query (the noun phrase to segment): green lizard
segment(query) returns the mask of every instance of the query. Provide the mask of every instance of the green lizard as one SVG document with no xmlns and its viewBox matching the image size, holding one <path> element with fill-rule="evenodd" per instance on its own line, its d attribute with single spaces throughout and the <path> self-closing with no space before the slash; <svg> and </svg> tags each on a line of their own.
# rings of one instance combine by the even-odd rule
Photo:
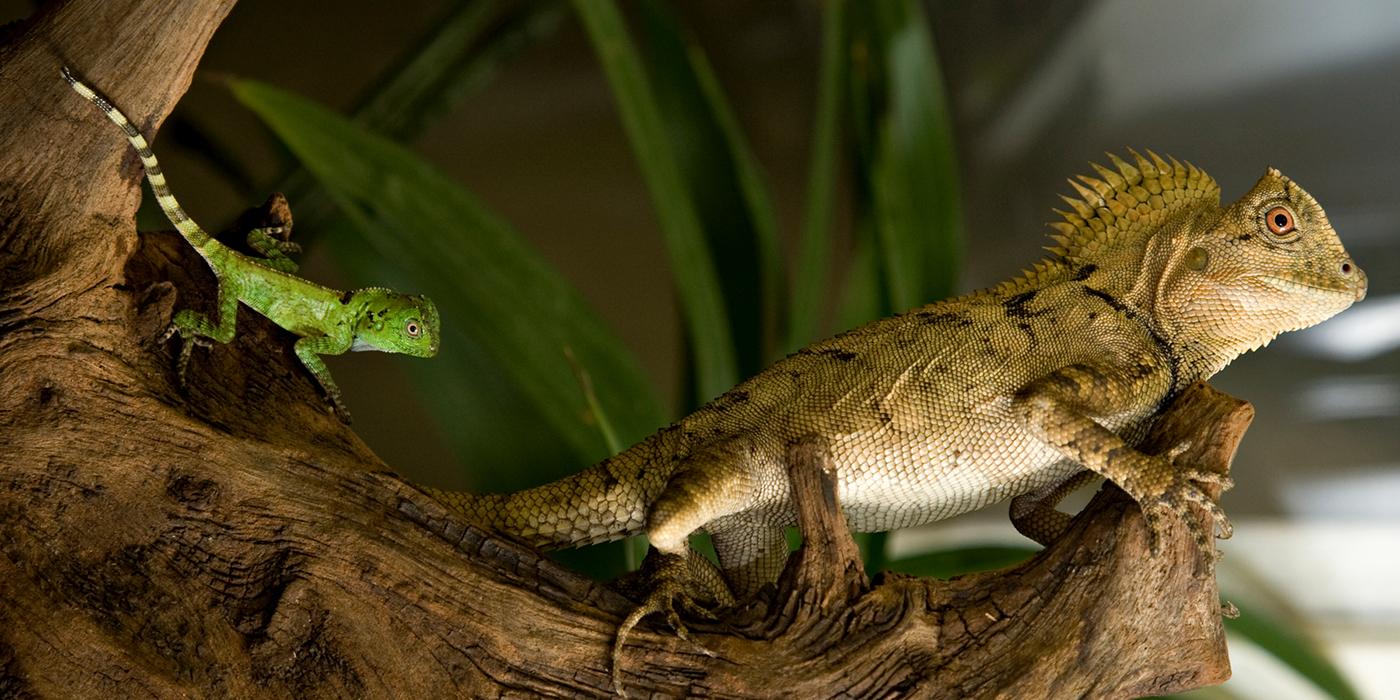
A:
<svg viewBox="0 0 1400 700">
<path fill-rule="evenodd" d="M 61 75 L 77 93 L 101 109 L 125 134 L 142 161 L 147 178 L 160 206 L 181 234 L 207 262 L 218 281 L 217 316 L 214 320 L 188 309 L 176 313 L 162 340 L 178 333 L 183 340 L 176 371 L 182 386 L 193 344 L 211 340 L 226 344 L 234 338 L 238 302 L 242 303 L 300 338 L 294 344 L 295 354 L 321 385 L 338 416 L 347 423 L 352 419 L 321 356 L 372 350 L 428 357 L 435 355 L 439 346 L 439 316 L 435 305 L 428 298 L 375 287 L 341 293 L 293 275 L 298 267 L 287 255 L 300 249 L 294 244 L 273 238 L 282 231 L 278 228 L 253 229 L 246 237 L 250 246 L 265 257 L 248 257 L 218 242 L 200 227 L 181 208 L 168 187 L 158 162 L 143 136 L 120 110 L 64 68 Z"/>
<path fill-rule="evenodd" d="M 783 531 L 795 521 L 784 462 L 787 446 L 814 438 L 827 445 L 848 523 L 857 531 L 882 531 L 928 523 L 1011 498 L 1013 524 L 1032 539 L 1047 544 L 1063 532 L 1070 519 L 1053 506 L 1075 486 L 1096 475 L 1114 482 L 1141 505 L 1153 551 L 1164 527 L 1194 504 L 1207 508 L 1225 538 L 1230 523 L 1202 485 L 1231 485 L 1225 476 L 1136 450 L 1158 412 L 1183 388 L 1214 375 L 1236 357 L 1266 344 L 1280 333 L 1317 324 L 1363 298 L 1367 279 L 1346 252 L 1318 203 L 1299 186 L 1272 168 L 1241 199 L 1222 208 L 1217 184 L 1197 167 L 1133 152 L 1131 163 L 1110 155 L 1114 168 L 1095 165 L 1098 176 L 1070 180 L 1079 197 L 1069 197 L 1048 258 L 999 286 L 881 320 L 798 351 L 640 443 L 570 478 L 506 496 L 431 491 L 451 509 L 534 546 L 554 550 L 645 534 L 658 554 L 650 596 L 620 626 L 613 653 L 614 683 L 621 692 L 620 654 L 628 631 L 646 614 L 663 611 L 683 637 L 676 604 L 693 609 L 728 605 L 775 579 L 788 554 Z M 688 550 L 687 538 L 699 529 L 709 532 L 719 558 L 720 573 Z M 1202 555 L 1214 556 L 1210 534 L 1185 517 Z"/>
</svg>

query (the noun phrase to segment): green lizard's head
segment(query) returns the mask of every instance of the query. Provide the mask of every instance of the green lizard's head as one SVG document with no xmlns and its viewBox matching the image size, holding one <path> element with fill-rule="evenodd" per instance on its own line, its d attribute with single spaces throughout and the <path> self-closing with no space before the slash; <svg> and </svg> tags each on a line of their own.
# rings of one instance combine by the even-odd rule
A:
<svg viewBox="0 0 1400 700">
<path fill-rule="evenodd" d="M 431 357 L 437 353 L 440 340 L 440 322 L 437 310 L 432 301 L 423 296 L 402 294 L 384 288 L 368 288 L 353 292 L 345 303 L 360 310 L 351 351 L 379 351 L 405 354 L 420 357 Z"/>
<path fill-rule="evenodd" d="M 1319 203 L 1296 184 L 1272 167 L 1245 196 L 1217 213 L 1219 218 L 1200 217 L 1180 229 L 1157 293 L 1158 317 L 1167 321 L 1177 335 L 1210 345 L 1218 359 L 1226 362 L 1244 352 L 1261 347 L 1281 333 L 1315 325 L 1345 309 L 1366 295 L 1367 278 L 1347 253 Z"/>
</svg>

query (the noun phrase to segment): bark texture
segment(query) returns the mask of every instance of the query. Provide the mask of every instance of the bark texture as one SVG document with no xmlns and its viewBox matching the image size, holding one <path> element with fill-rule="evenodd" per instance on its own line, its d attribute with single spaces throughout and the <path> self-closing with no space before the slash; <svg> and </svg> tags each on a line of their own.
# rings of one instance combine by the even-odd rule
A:
<svg viewBox="0 0 1400 700">
<path fill-rule="evenodd" d="M 150 136 L 187 86 L 200 54 L 233 0 L 75 0 L 49 5 L 34 18 L 0 32 L 0 410 L 0 697 L 610 696 L 607 660 L 614 629 L 633 604 L 609 587 L 594 583 L 457 518 L 399 479 L 331 414 L 290 351 L 290 337 L 251 314 L 241 313 L 236 342 L 194 355 L 187 397 L 175 389 L 170 348 L 155 342 L 176 304 L 208 309 L 214 285 L 202 262 L 175 235 L 136 235 L 131 218 L 139 199 L 140 163 L 110 125 L 58 78 L 65 62 L 109 94 Z M 623 676 L 633 696 L 699 693 L 726 697 L 831 696 L 1130 696 L 1173 692 L 1222 681 L 1228 670 L 1212 564 L 1198 561 L 1189 535 L 1178 527 L 1162 557 L 1149 557 L 1138 510 L 1115 488 L 1104 489 L 1058 544 L 1014 569 L 936 582 L 891 574 L 867 581 L 845 528 L 821 445 L 794 445 L 792 474 L 808 542 L 770 595 L 717 623 L 691 625 L 713 658 L 649 621 L 630 638 Z M 1154 438 L 1159 449 L 1190 439 L 1186 458 L 1224 471 L 1252 413 L 1248 405 L 1200 386 L 1182 397 Z"/>
</svg>

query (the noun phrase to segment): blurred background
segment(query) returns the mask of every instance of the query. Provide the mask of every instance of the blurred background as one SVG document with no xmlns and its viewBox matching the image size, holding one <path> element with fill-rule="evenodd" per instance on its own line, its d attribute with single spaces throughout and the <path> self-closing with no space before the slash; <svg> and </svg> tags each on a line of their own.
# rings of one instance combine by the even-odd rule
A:
<svg viewBox="0 0 1400 700">
<path fill-rule="evenodd" d="M 1207 169 L 1232 200 L 1273 165 L 1317 197 L 1371 284 L 1367 300 L 1337 318 L 1239 359 L 1212 383 L 1255 404 L 1258 415 L 1233 465 L 1236 486 L 1223 500 L 1237 527 L 1220 568 L 1222 589 L 1246 614 L 1231 630 L 1234 680 L 1202 696 L 1263 698 L 1400 697 L 1400 199 L 1395 196 L 1400 114 L 1400 5 L 1384 0 L 1319 3 L 1303 0 L 876 2 L 853 8 L 818 2 L 621 2 L 624 27 L 561 2 L 285 2 L 242 0 L 216 34 L 192 87 L 154 144 L 183 204 L 206 228 L 219 229 L 278 188 L 290 197 L 307 277 L 342 287 L 384 282 L 435 296 L 452 331 L 432 362 L 368 353 L 327 359 L 356 418 L 355 429 L 395 470 L 413 480 L 476 490 L 514 490 L 570 473 L 677 416 L 792 348 L 884 313 L 996 283 L 1037 259 L 1066 177 L 1129 147 L 1174 155 Z M 258 80 L 308 98 L 406 147 L 471 197 L 413 220 L 412 177 L 395 151 L 374 162 L 396 164 L 358 184 L 394 200 L 386 204 L 335 179 L 351 169 L 308 154 L 334 130 L 267 97 L 228 89 L 228 77 Z M 1004 506 L 875 541 L 890 565 L 934 552 L 1019 551 L 1028 544 L 1008 525 Z M 516 328 L 507 312 L 516 301 L 577 326 Z M 624 566 L 620 547 L 569 561 L 600 576 Z M 603 65 L 595 46 L 623 37 L 636 44 L 632 61 Z M 493 288 L 491 260 L 518 261 L 523 275 Z M 483 328 L 498 328 L 537 353 L 493 347 Z M 0 22 L 26 17 L 35 2 L 0 0 Z M 668 184 L 690 195 L 691 207 L 656 204 Z M 727 327 L 695 320 L 703 308 L 727 310 Z M 650 81 L 626 105 L 628 70 Z M 146 207 L 141 227 L 166 228 L 157 210 Z M 477 231 L 493 231 L 500 245 L 477 249 Z M 372 230 L 416 229 L 381 241 Z"/>
</svg>

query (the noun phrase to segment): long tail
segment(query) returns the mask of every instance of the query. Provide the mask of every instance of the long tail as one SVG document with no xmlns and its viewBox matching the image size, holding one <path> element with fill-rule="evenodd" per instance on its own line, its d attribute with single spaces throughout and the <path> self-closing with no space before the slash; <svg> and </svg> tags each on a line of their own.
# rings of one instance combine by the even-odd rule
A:
<svg viewBox="0 0 1400 700">
<path fill-rule="evenodd" d="M 636 452 L 628 451 L 581 472 L 549 484 L 510 494 L 475 494 L 420 487 L 451 509 L 538 548 L 549 550 L 601 543 L 644 532 L 647 520 L 647 506 L 665 486 L 669 469 L 645 470 L 645 465 Z"/>
<path fill-rule="evenodd" d="M 68 68 L 64 67 L 61 75 L 77 93 L 101 109 L 124 133 L 139 155 L 144 167 L 145 173 L 158 202 L 171 222 L 194 247 L 201 250 L 212 238 L 184 212 L 170 190 L 157 159 L 143 136 L 121 111 L 93 89 L 76 78 Z"/>
</svg>

